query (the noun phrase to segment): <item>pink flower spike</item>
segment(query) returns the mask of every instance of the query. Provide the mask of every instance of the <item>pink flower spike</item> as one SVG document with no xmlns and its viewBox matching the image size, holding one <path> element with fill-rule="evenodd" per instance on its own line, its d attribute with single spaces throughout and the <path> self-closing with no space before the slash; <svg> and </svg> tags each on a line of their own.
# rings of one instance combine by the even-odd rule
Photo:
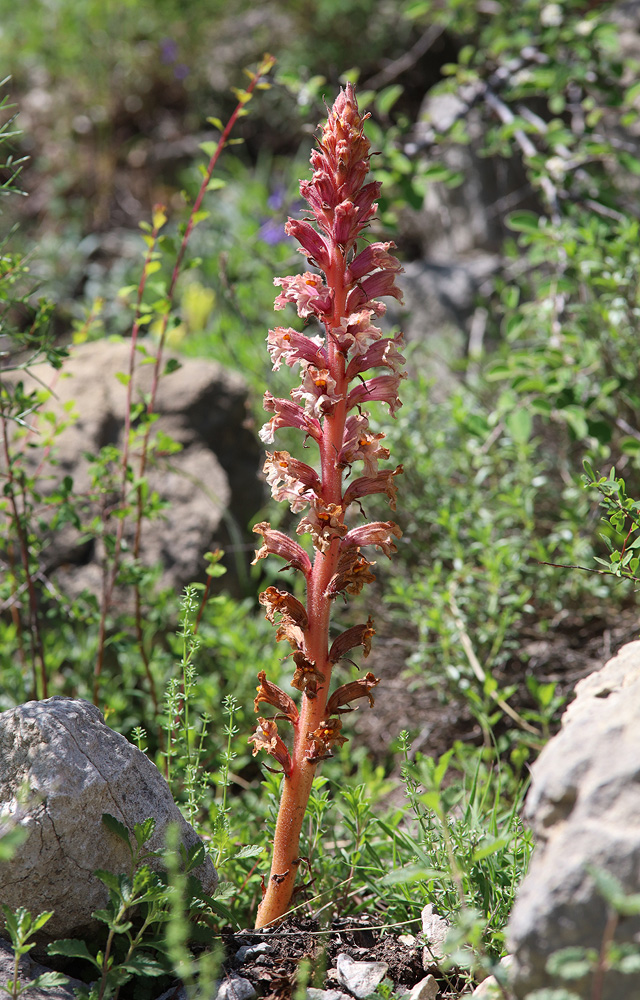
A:
<svg viewBox="0 0 640 1000">
<path fill-rule="evenodd" d="M 404 364 L 406 360 L 399 352 L 397 348 L 403 345 L 403 336 L 400 332 L 395 338 L 384 338 L 369 346 L 365 352 L 352 358 L 346 370 L 346 377 L 350 382 L 357 374 L 375 367 L 389 367 L 394 373 L 398 373 L 398 368 Z"/>
<path fill-rule="evenodd" d="M 289 218 L 284 231 L 296 239 L 301 243 L 301 252 L 305 255 L 321 269 L 326 272 L 330 264 L 330 254 L 326 242 L 308 222 Z"/>
<path fill-rule="evenodd" d="M 323 337 L 309 337 L 291 328 L 276 327 L 268 333 L 267 343 L 274 370 L 279 369 L 282 361 L 289 367 L 301 361 L 306 361 L 320 368 L 327 366 L 327 356 L 323 346 Z"/>
<path fill-rule="evenodd" d="M 395 416 L 395 412 L 402 404 L 398 397 L 399 382 L 404 375 L 394 374 L 377 376 L 357 385 L 349 394 L 347 398 L 347 410 L 351 409 L 357 405 L 364 405 L 369 402 L 378 401 L 387 403 L 390 408 L 391 414 Z"/>
<path fill-rule="evenodd" d="M 267 452 L 267 458 L 264 464 L 263 469 L 275 500 L 288 502 L 293 512 L 300 512 L 309 504 L 317 500 L 321 493 L 321 482 L 316 472 L 309 466 L 293 457 L 287 451 L 276 451 L 273 453 Z"/>
<path fill-rule="evenodd" d="M 299 317 L 304 318 L 315 315 L 322 319 L 324 315 L 330 313 L 332 308 L 332 291 L 323 282 L 321 277 L 311 272 L 305 272 L 301 274 L 274 279 L 274 284 L 284 289 L 276 298 L 273 306 L 277 309 L 283 309 L 288 302 L 295 303 Z"/>
<path fill-rule="evenodd" d="M 392 553 L 398 551 L 394 538 L 400 539 L 402 532 L 398 525 L 393 522 L 387 522 L 372 522 L 350 530 L 340 543 L 342 549 L 356 546 L 373 545 L 390 558 Z"/>
<path fill-rule="evenodd" d="M 351 201 L 347 200 L 336 206 L 334 213 L 334 224 L 332 230 L 332 235 L 334 242 L 348 250 L 349 250 L 358 237 L 361 226 L 359 222 L 357 209 Z"/>
<path fill-rule="evenodd" d="M 330 335 L 335 339 L 341 351 L 354 355 L 365 353 L 370 345 L 381 338 L 381 330 L 371 323 L 373 309 L 365 309 L 342 318 L 341 324 L 330 331 Z"/>
<path fill-rule="evenodd" d="M 395 510 L 396 506 L 397 487 L 393 478 L 403 472 L 403 467 L 400 463 L 393 471 L 389 470 L 383 471 L 372 477 L 361 477 L 350 484 L 343 496 L 343 504 L 344 508 L 364 496 L 379 493 L 384 493 L 388 496 L 390 509 Z"/>
<path fill-rule="evenodd" d="M 390 248 L 395 248 L 395 243 L 391 242 L 373 243 L 368 246 L 359 254 L 355 257 L 349 266 L 349 273 L 353 281 L 360 279 L 378 269 L 397 273 L 403 270 L 396 257 L 386 251 Z"/>
<path fill-rule="evenodd" d="M 270 554 L 277 555 L 285 560 L 291 567 L 301 570 L 307 578 L 311 571 L 311 563 L 307 554 L 301 546 L 282 532 L 271 529 L 269 522 L 262 522 L 254 526 L 253 531 L 263 536 L 263 545 L 256 553 L 252 565 Z"/>
<path fill-rule="evenodd" d="M 327 414 L 333 413 L 336 404 L 344 397 L 335 393 L 336 382 L 327 369 L 319 369 L 312 365 L 305 364 L 303 380 L 300 386 L 290 391 L 294 401 L 304 405 L 306 413 L 312 418 L 320 419 Z"/>
<path fill-rule="evenodd" d="M 359 285 L 367 300 L 372 300 L 382 296 L 393 296 L 402 304 L 403 298 L 402 293 L 395 283 L 395 272 L 387 270 L 383 271 L 378 271 L 362 279 Z"/>
<path fill-rule="evenodd" d="M 342 538 L 347 532 L 347 526 L 343 523 L 344 509 L 341 505 L 331 504 L 324 506 L 319 503 L 312 507 L 306 516 L 302 518 L 296 530 L 298 534 L 311 533 L 314 547 L 321 552 L 327 552 L 334 538 Z"/>
<path fill-rule="evenodd" d="M 264 396 L 263 405 L 265 410 L 276 414 L 260 429 L 259 436 L 264 443 L 274 443 L 274 432 L 281 427 L 292 427 L 300 429 L 319 443 L 322 437 L 322 431 L 319 421 L 307 415 L 301 406 L 292 401 L 274 397 L 267 391 Z"/>
<path fill-rule="evenodd" d="M 380 441 L 386 436 L 382 433 L 374 433 L 369 430 L 368 419 L 363 415 L 349 415 L 346 421 L 343 446 L 338 457 L 338 465 L 344 467 L 352 464 L 358 460 L 362 460 L 364 464 L 364 474 L 368 477 L 376 476 L 378 469 L 378 461 L 383 461 L 389 458 L 390 453 L 388 449 L 380 445 Z"/>
</svg>

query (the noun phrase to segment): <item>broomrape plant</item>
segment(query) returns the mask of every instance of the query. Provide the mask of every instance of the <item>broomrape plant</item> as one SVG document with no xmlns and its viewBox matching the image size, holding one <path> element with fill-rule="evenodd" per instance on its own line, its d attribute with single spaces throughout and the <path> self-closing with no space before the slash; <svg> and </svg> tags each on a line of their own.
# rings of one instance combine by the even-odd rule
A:
<svg viewBox="0 0 640 1000">
<path fill-rule="evenodd" d="M 312 213 L 312 220 L 289 219 L 285 230 L 301 244 L 300 251 L 319 271 L 274 279 L 282 290 L 275 300 L 276 310 L 294 304 L 301 319 L 315 319 L 324 333 L 309 335 L 281 326 L 269 331 L 267 342 L 274 367 L 299 365 L 302 379 L 287 401 L 265 393 L 264 406 L 273 416 L 261 430 L 261 440 L 271 444 L 279 427 L 296 427 L 319 448 L 319 471 L 283 451 L 268 452 L 264 469 L 275 499 L 288 502 L 294 514 L 306 510 L 296 530 L 298 535 L 310 535 L 314 551 L 313 560 L 299 543 L 263 521 L 253 529 L 264 538 L 254 562 L 273 553 L 305 577 L 306 606 L 289 592 L 271 586 L 259 596 L 268 620 L 277 627 L 276 640 L 290 642 L 295 669 L 291 685 L 302 693 L 301 708 L 261 670 L 254 709 L 264 703 L 275 707 L 277 715 L 260 719 L 251 740 L 256 755 L 262 749 L 275 758 L 283 774 L 281 801 L 276 825 L 271 871 L 255 925 L 260 928 L 282 916 L 289 906 L 301 860 L 298 854 L 300 832 L 317 765 L 344 743 L 341 716 L 353 701 L 365 698 L 373 705 L 372 689 L 380 682 L 372 673 L 336 688 L 329 696 L 332 666 L 360 645 L 367 657 L 375 630 L 372 618 L 343 632 L 329 645 L 331 604 L 338 595 L 357 594 L 375 577 L 362 548 L 371 545 L 390 557 L 402 532 L 393 521 L 352 524 L 351 510 L 365 496 L 382 492 L 395 510 L 397 477 L 403 467 L 379 470 L 378 463 L 390 458 L 381 433 L 372 432 L 364 406 L 373 400 L 387 403 L 392 415 L 401 404 L 397 396 L 400 378 L 402 335 L 384 339 L 372 320 L 385 312 L 380 296 L 402 297 L 394 280 L 401 268 L 388 241 L 357 246 L 376 210 L 381 184 L 367 180 L 371 149 L 351 85 L 336 98 L 311 159 L 313 178 L 300 182 L 300 190 Z M 279 733 L 278 723 L 287 721 L 293 732 L 291 753 Z M 363 374 L 377 367 L 389 372 L 366 379 Z M 351 476 L 353 465 L 362 462 L 362 475 Z"/>
</svg>

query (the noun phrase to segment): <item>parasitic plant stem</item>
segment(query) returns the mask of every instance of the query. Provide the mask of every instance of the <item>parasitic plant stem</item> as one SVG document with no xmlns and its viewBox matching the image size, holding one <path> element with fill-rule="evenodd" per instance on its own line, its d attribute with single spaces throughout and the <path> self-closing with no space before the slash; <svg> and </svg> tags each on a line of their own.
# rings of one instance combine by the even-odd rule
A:
<svg viewBox="0 0 640 1000">
<path fill-rule="evenodd" d="M 268 452 L 264 468 L 275 499 L 288 502 L 294 513 L 309 509 L 299 522 L 297 535 L 311 535 L 314 562 L 299 543 L 263 521 L 253 529 L 264 538 L 254 562 L 273 553 L 305 576 L 306 606 L 287 591 L 269 587 L 260 597 L 268 620 L 277 626 L 276 640 L 289 642 L 296 671 L 290 685 L 303 694 L 299 712 L 293 698 L 260 673 L 255 708 L 265 703 L 277 709 L 276 716 L 262 718 L 249 741 L 275 758 L 283 774 L 281 801 L 276 826 L 271 871 L 255 925 L 260 928 L 280 918 L 289 908 L 300 863 L 299 837 L 317 765 L 345 742 L 340 718 L 352 701 L 365 698 L 373 705 L 371 690 L 379 681 L 372 673 L 340 686 L 329 695 L 332 667 L 355 647 L 362 646 L 367 657 L 374 631 L 372 618 L 341 633 L 330 645 L 331 602 L 339 595 L 356 594 L 375 577 L 361 547 L 374 545 L 389 557 L 401 532 L 393 521 L 357 525 L 352 517 L 353 506 L 361 511 L 360 498 L 383 492 L 395 510 L 396 487 L 394 478 L 402 469 L 379 470 L 378 463 L 389 458 L 389 451 L 380 444 L 384 434 L 371 432 L 364 407 L 371 401 L 387 402 L 393 416 L 400 403 L 397 394 L 400 378 L 402 335 L 384 339 L 372 320 L 386 311 L 378 297 L 388 295 L 402 299 L 394 280 L 401 267 L 390 251 L 395 244 L 363 241 L 374 211 L 381 184 L 366 180 L 371 152 L 351 84 L 337 97 L 312 157 L 312 180 L 301 182 L 300 190 L 312 213 L 312 220 L 289 220 L 285 230 L 300 242 L 300 251 L 316 270 L 274 280 L 282 289 L 275 302 L 277 310 L 294 303 L 299 316 L 316 324 L 304 333 L 282 326 L 269 331 L 268 344 L 274 367 L 298 365 L 303 379 L 287 401 L 265 393 L 265 410 L 274 414 L 260 432 L 264 443 L 272 443 L 279 427 L 295 427 L 318 448 L 317 470 L 284 451 Z M 288 721 L 292 730 L 291 753 L 278 732 L 278 721 Z M 362 374 L 378 367 L 387 372 L 365 380 Z M 351 474 L 355 463 L 363 463 L 362 475 Z"/>
</svg>

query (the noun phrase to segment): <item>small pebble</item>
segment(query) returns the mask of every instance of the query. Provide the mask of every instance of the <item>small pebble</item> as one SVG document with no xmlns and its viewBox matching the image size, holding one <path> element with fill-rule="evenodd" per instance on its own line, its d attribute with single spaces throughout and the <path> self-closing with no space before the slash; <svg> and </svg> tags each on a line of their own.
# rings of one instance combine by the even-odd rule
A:
<svg viewBox="0 0 640 1000">
<path fill-rule="evenodd" d="M 236 953 L 235 959 L 240 965 L 248 960 L 255 958 L 260 955 L 269 955 L 274 951 L 273 946 L 266 942 L 263 942 L 256 945 L 245 945 L 240 947 Z"/>
<path fill-rule="evenodd" d="M 352 1000 L 347 994 L 337 990 L 325 990 L 313 988 L 307 988 L 306 1000 Z"/>
<path fill-rule="evenodd" d="M 249 980 L 241 977 L 234 977 L 223 981 L 220 985 L 216 995 L 215 1000 L 253 1000 L 257 995 L 253 986 Z"/>
<path fill-rule="evenodd" d="M 388 970 L 388 965 L 383 962 L 358 962 L 342 952 L 337 958 L 337 970 L 339 982 L 349 990 L 358 1000 L 362 1000 L 373 992 L 385 976 Z"/>
<path fill-rule="evenodd" d="M 503 1000 L 505 993 L 501 990 L 495 977 L 491 975 L 481 982 L 470 996 L 475 1000 Z M 505 955 L 500 962 L 501 968 L 508 969 L 511 965 L 514 958 L 510 955 Z"/>
<path fill-rule="evenodd" d="M 444 942 L 450 929 L 450 923 L 433 911 L 433 905 L 429 904 L 423 908 L 421 913 L 423 932 L 427 944 L 423 950 L 423 967 L 427 969 L 435 964 L 445 956 Z"/>
<path fill-rule="evenodd" d="M 438 992 L 438 984 L 436 980 L 432 975 L 428 975 L 422 980 L 413 986 L 409 994 L 410 1000 L 436 1000 Z"/>
<path fill-rule="evenodd" d="M 406 947 L 411 948 L 415 947 L 417 943 L 417 940 L 415 936 L 408 934 L 399 935 L 397 940 Z"/>
</svg>

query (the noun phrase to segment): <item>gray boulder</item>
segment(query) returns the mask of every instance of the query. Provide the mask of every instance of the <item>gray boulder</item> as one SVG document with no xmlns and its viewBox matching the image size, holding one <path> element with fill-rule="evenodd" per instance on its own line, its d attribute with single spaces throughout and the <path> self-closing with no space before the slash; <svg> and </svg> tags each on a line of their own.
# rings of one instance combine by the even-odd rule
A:
<svg viewBox="0 0 640 1000">
<path fill-rule="evenodd" d="M 152 438 L 160 432 L 178 442 L 182 449 L 174 454 L 160 448 L 151 453 L 146 474 L 150 493 L 169 503 L 154 520 L 145 520 L 140 557 L 144 565 L 163 565 L 162 585 L 180 592 L 186 583 L 204 576 L 204 554 L 213 547 L 228 547 L 244 537 L 250 552 L 248 524 L 265 499 L 260 473 L 263 453 L 255 436 L 247 426 L 247 386 L 241 376 L 212 361 L 179 358 L 169 350 L 163 359 L 179 362 L 180 367 L 160 378 L 155 410 L 158 418 L 152 429 Z M 102 496 L 92 496 L 88 455 L 95 455 L 106 445 L 122 446 L 128 387 L 117 376 L 128 373 L 131 342 L 105 340 L 73 346 L 60 372 L 43 363 L 23 372 L 2 374 L 8 385 L 20 376 L 28 390 L 48 387 L 52 394 L 43 409 L 65 425 L 52 444 L 56 464 L 49 462 L 48 452 L 36 447 L 48 425 L 42 417 L 29 417 L 33 427 L 24 459 L 38 469 L 39 487 L 45 495 L 67 476 L 73 477 L 75 496 L 84 498 L 84 524 L 115 502 L 119 475 L 115 466 L 113 484 L 101 478 Z M 86 588 L 95 593 L 101 592 L 103 553 L 100 541 L 81 540 L 84 533 L 69 525 L 47 533 L 43 569 L 66 594 L 73 595 Z M 133 400 L 144 399 L 151 391 L 154 367 L 137 354 Z M 134 526 L 130 517 L 125 533 L 125 545 L 132 547 Z M 133 448 L 132 463 L 136 470 L 139 444 Z M 77 416 L 69 421 L 69 406 Z"/>
<path fill-rule="evenodd" d="M 154 816 L 157 829 L 148 844 L 149 850 L 163 850 L 167 825 L 177 823 L 186 849 L 199 841 L 194 830 L 183 818 L 170 793 L 169 787 L 155 765 L 126 739 L 106 726 L 98 708 L 84 701 L 55 697 L 39 702 L 31 702 L 0 714 L 0 821 L 21 823 L 31 834 L 10 861 L 0 863 L 0 902 L 14 909 L 22 905 L 34 915 L 48 909 L 55 913 L 37 937 L 40 947 L 55 938 L 91 935 L 100 926 L 90 918 L 94 910 L 105 906 L 108 896 L 106 888 L 93 874 L 96 869 L 122 874 L 130 870 L 130 857 L 126 844 L 102 823 L 103 812 L 111 814 L 132 831 L 134 824 Z M 213 892 L 218 876 L 209 858 L 195 872 L 207 894 Z"/>
<path fill-rule="evenodd" d="M 628 644 L 599 671 L 583 679 L 576 687 L 576 698 L 564 714 L 561 732 L 548 743 L 532 769 L 532 785 L 526 802 L 526 815 L 538 839 L 529 873 L 523 883 L 509 923 L 508 936 L 509 950 L 514 953 L 513 989 L 518 999 L 537 988 L 569 986 L 580 996 L 592 996 L 591 976 L 576 983 L 563 983 L 545 970 L 549 957 L 565 947 L 601 948 L 609 910 L 589 871 L 600 870 L 618 878 L 627 893 L 640 892 L 640 652 L 640 641 Z M 608 971 L 598 1000 L 636 1000 L 640 994 L 640 975 Z M 622 917 L 615 928 L 614 942 L 636 946 L 640 936 L 640 916 Z"/>
</svg>

